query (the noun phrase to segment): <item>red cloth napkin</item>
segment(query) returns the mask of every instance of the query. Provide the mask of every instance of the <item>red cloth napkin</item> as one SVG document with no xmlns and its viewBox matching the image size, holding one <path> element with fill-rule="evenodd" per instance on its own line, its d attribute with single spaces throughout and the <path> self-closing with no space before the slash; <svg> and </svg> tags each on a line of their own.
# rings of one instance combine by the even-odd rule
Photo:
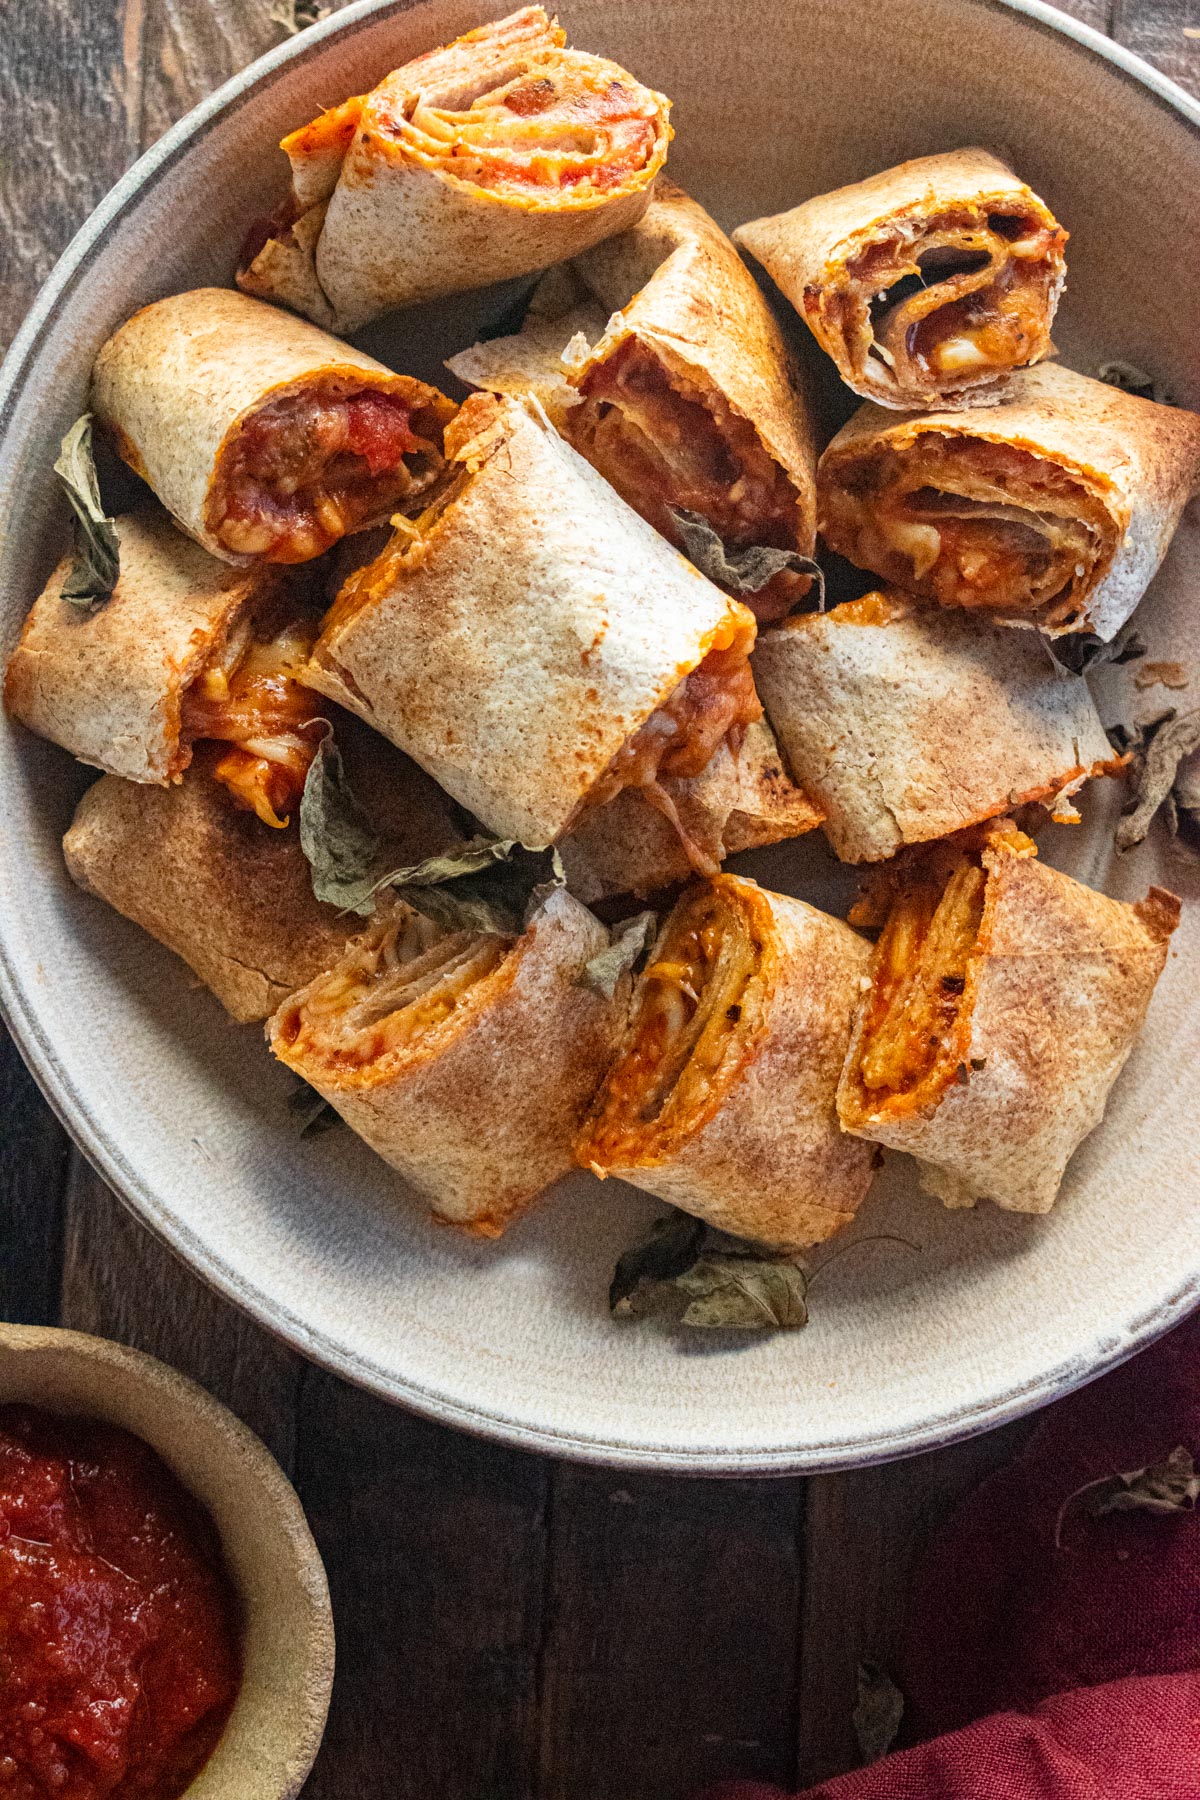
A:
<svg viewBox="0 0 1200 1800">
<path fill-rule="evenodd" d="M 1172 1517 L 1125 1511 L 1093 1519 L 1076 1505 L 1067 1509 L 1058 1548 L 1054 1529 L 1063 1501 L 1087 1481 L 1160 1461 L 1181 1444 L 1200 1457 L 1200 1318 L 1198 1314 L 1149 1351 L 1046 1411 L 1018 1457 L 972 1492 L 932 1543 L 915 1577 L 901 1668 L 891 1671 L 907 1699 L 902 1741 L 924 1740 L 867 1768 L 810 1789 L 805 1800 L 1200 1800 L 1200 1510 Z M 778 1800 L 778 1790 L 736 1782 L 711 1791 L 703 1800 Z"/>
</svg>

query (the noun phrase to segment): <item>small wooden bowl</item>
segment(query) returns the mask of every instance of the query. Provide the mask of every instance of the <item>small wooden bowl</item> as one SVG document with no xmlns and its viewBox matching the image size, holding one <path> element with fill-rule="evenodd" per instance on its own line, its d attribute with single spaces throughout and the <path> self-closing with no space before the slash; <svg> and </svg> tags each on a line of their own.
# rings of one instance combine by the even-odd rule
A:
<svg viewBox="0 0 1200 1800">
<path fill-rule="evenodd" d="M 150 1445 L 209 1512 L 218 1530 L 229 1570 L 244 1607 L 244 1670 L 241 1689 L 215 1752 L 186 1791 L 187 1800 L 294 1800 L 315 1759 L 326 1721 L 334 1662 L 334 1636 L 325 1571 L 296 1493 L 267 1449 L 235 1416 L 192 1381 L 144 1353 L 92 1336 L 65 1330 L 0 1324 L 0 1402 L 23 1401 L 60 1414 L 96 1417 L 129 1430 Z"/>
</svg>

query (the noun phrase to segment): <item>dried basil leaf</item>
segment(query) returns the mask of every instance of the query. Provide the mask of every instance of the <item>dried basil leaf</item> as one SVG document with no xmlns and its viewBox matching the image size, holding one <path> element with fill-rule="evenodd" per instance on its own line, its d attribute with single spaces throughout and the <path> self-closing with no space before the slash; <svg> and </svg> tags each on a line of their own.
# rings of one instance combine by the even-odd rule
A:
<svg viewBox="0 0 1200 1800">
<path fill-rule="evenodd" d="M 517 841 L 478 837 L 454 849 L 383 876 L 375 886 L 399 888 L 408 904 L 447 929 L 510 936 L 521 935 L 550 894 L 565 885 L 565 871 L 558 850 L 552 846 L 535 850 Z"/>
<path fill-rule="evenodd" d="M 609 1307 L 614 1316 L 632 1316 L 636 1311 L 634 1300 L 638 1290 L 645 1284 L 659 1285 L 672 1282 L 691 1268 L 700 1255 L 707 1234 L 704 1222 L 678 1210 L 673 1210 L 655 1221 L 648 1237 L 624 1252 L 617 1262 L 609 1290 Z"/>
<path fill-rule="evenodd" d="M 1101 364 L 1097 371 L 1098 379 L 1123 391 L 1163 404 L 1173 404 L 1172 399 L 1165 386 L 1146 370 L 1129 362 L 1116 359 Z"/>
<path fill-rule="evenodd" d="M 657 928 L 657 915 L 651 911 L 646 911 L 612 926 L 609 946 L 595 954 L 586 964 L 580 978 L 580 984 L 588 987 L 609 1000 L 613 999 L 618 985 L 625 973 L 636 971 L 654 939 Z"/>
<path fill-rule="evenodd" d="M 857 1669 L 857 1700 L 851 1717 L 863 1764 L 871 1764 L 881 1759 L 891 1747 L 898 1733 L 904 1710 L 904 1699 L 899 1689 L 887 1673 L 874 1663 L 864 1662 Z"/>
<path fill-rule="evenodd" d="M 1180 763 L 1200 746 L 1200 710 L 1185 714 L 1167 714 L 1150 736 L 1151 725 L 1143 726 L 1141 740 L 1131 743 L 1136 759 L 1134 773 L 1135 787 L 1132 807 L 1118 825 L 1115 835 L 1116 850 L 1124 853 L 1143 841 L 1156 813 L 1165 805 L 1171 830 L 1176 830 L 1177 818 L 1172 791 Z"/>
<path fill-rule="evenodd" d="M 1044 639 L 1051 657 L 1060 668 L 1077 675 L 1083 675 L 1103 665 L 1120 666 L 1146 656 L 1147 647 L 1137 630 L 1128 624 L 1109 643 L 1091 633 L 1074 633 L 1055 639 Z"/>
<path fill-rule="evenodd" d="M 1077 1489 L 1064 1500 L 1057 1516 L 1055 1530 L 1055 1546 L 1061 1548 L 1061 1531 L 1066 1512 L 1078 1501 L 1089 1516 L 1098 1517 L 1117 1511 L 1143 1510 L 1158 1515 L 1169 1515 L 1192 1510 L 1200 1497 L 1200 1474 L 1196 1470 L 1192 1454 L 1183 1446 L 1177 1446 L 1162 1462 L 1100 1478 Z"/>
<path fill-rule="evenodd" d="M 799 1328 L 808 1324 L 806 1273 L 792 1260 L 740 1254 L 706 1255 L 676 1279 L 676 1284 L 691 1300 L 681 1319 L 685 1326 L 713 1329 L 772 1329 Z"/>
<path fill-rule="evenodd" d="M 91 610 L 103 604 L 114 590 L 119 574 L 119 544 L 114 520 L 104 512 L 92 448 L 92 414 L 83 414 L 61 440 L 60 453 L 52 468 L 65 489 L 75 516 L 73 561 L 59 595 L 70 604 Z"/>
<path fill-rule="evenodd" d="M 824 611 L 825 595 L 823 570 L 815 559 L 796 552 L 768 546 L 754 546 L 731 550 L 702 515 L 684 508 L 668 507 L 677 526 L 687 558 L 710 580 L 736 594 L 758 593 L 778 574 L 785 570 L 810 575 L 817 583 L 820 609 Z"/>
<path fill-rule="evenodd" d="M 366 820 L 346 780 L 343 762 L 330 727 L 326 730 L 306 777 L 300 805 L 300 843 L 311 870 L 312 887 L 317 900 L 366 917 L 375 911 L 376 870 L 381 847 L 380 839 Z"/>
<path fill-rule="evenodd" d="M 287 1101 L 288 1109 L 296 1118 L 299 1123 L 299 1137 L 304 1138 L 318 1135 L 344 1122 L 333 1106 L 320 1095 L 318 1091 L 298 1076 L 297 1084 Z"/>
</svg>

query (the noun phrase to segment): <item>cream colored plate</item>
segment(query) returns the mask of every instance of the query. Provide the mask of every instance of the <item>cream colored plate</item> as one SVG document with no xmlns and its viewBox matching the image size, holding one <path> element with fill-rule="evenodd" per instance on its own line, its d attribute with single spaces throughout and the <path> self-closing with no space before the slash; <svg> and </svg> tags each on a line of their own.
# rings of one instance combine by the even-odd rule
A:
<svg viewBox="0 0 1200 1800">
<path fill-rule="evenodd" d="M 57 844 L 85 778 L 63 755 L 5 724 L 1 741 L 0 975 L 5 1012 L 49 1096 L 80 1143 L 141 1217 L 219 1289 L 312 1358 L 430 1415 L 526 1445 L 616 1463 L 736 1473 L 842 1466 L 900 1454 L 992 1426 L 1101 1371 L 1177 1320 L 1197 1298 L 1198 909 L 1187 910 L 1143 1040 L 1118 1087 L 1106 1123 L 1074 1161 L 1058 1209 L 1046 1219 L 938 1211 L 894 1164 L 855 1233 L 897 1232 L 922 1246 L 918 1255 L 879 1245 L 842 1258 L 815 1289 L 809 1330 L 751 1342 L 678 1341 L 648 1325 L 614 1327 L 604 1301 L 613 1260 L 655 1208 L 630 1191 L 580 1175 L 498 1247 L 473 1245 L 427 1225 L 382 1165 L 343 1131 L 298 1143 L 283 1104 L 288 1085 L 252 1029 L 235 1029 L 170 956 L 66 881 Z M 1200 306 L 1193 251 L 1200 234 L 1200 110 L 1149 68 L 1045 7 L 986 0 L 761 0 L 739 8 L 686 0 L 572 0 L 561 13 L 574 42 L 616 58 L 676 99 L 671 172 L 730 226 L 910 156 L 976 142 L 1002 144 L 1071 230 L 1070 279 L 1057 336 L 1065 359 L 1088 371 L 1107 355 L 1144 363 L 1195 405 Z M 48 474 L 60 435 L 81 408 L 94 349 L 134 307 L 179 288 L 227 279 L 245 221 L 274 202 L 284 178 L 279 136 L 397 64 L 490 16 L 486 5 L 430 0 L 423 6 L 356 5 L 253 66 L 161 140 L 104 202 L 60 262 L 10 357 L 0 425 L 3 625 L 6 649 L 53 559 L 66 514 Z M 1155 878 L 1193 895 L 1198 878 L 1156 846 L 1113 868 L 1105 806 L 1092 798 L 1086 828 L 1047 835 L 1043 851 L 1089 881 L 1128 897 Z M 1194 661 L 1200 570 L 1195 523 L 1185 528 L 1138 619 L 1154 655 Z M 499 307 L 494 294 L 466 298 L 434 323 L 425 308 L 370 335 L 405 369 L 427 374 Z M 808 841 L 745 860 L 751 873 L 822 903 L 845 897 L 843 874 Z M 1109 717 L 1178 695 L 1134 696 L 1127 669 L 1110 675 Z"/>
</svg>

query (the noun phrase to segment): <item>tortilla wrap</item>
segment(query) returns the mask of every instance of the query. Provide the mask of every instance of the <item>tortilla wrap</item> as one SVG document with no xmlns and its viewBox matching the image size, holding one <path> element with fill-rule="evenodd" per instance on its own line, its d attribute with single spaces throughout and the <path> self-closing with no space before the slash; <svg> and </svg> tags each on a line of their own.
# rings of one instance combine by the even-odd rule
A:
<svg viewBox="0 0 1200 1800">
<path fill-rule="evenodd" d="M 1164 557 L 1182 511 L 1200 476 L 1200 416 L 1127 393 L 1052 363 L 1015 376 L 1009 396 L 998 405 L 972 410 L 896 416 L 868 403 L 839 431 L 820 460 L 818 479 L 819 527 L 828 546 L 897 585 L 950 606 L 966 606 L 1009 624 L 1034 625 L 1051 636 L 1085 630 L 1109 641 L 1130 616 Z"/>
<path fill-rule="evenodd" d="M 999 158 L 978 146 L 915 159 L 776 215 L 744 224 L 733 239 L 758 259 L 794 306 L 853 391 L 886 407 L 984 405 L 1001 397 L 1013 369 L 1031 366 L 1052 352 L 1050 330 L 1065 278 L 1064 248 L 1068 235 L 1037 195 Z"/>
<path fill-rule="evenodd" d="M 725 873 L 687 890 L 664 925 L 636 988 L 623 1041 L 576 1148 L 578 1160 L 603 1175 L 617 1175 L 728 1232 L 786 1251 L 827 1239 L 852 1220 L 872 1181 L 874 1156 L 839 1129 L 833 1101 L 861 980 L 869 963 L 870 947 L 848 926 L 799 900 L 766 892 L 750 880 Z"/>
<path fill-rule="evenodd" d="M 872 961 L 872 988 L 862 996 L 837 1101 L 845 1130 L 915 1156 L 924 1189 L 954 1207 L 986 1198 L 1009 1210 L 1039 1213 L 1051 1208 L 1071 1154 L 1102 1117 L 1107 1099 L 1140 1030 L 1179 915 L 1179 900 L 1157 887 L 1135 905 L 1105 897 L 1038 861 L 1032 842 L 1010 828 L 993 827 L 973 851 L 944 846 L 903 861 L 893 874 L 889 919 Z"/>
<path fill-rule="evenodd" d="M 258 606 L 275 604 L 280 590 L 280 571 L 266 567 L 235 569 L 214 558 L 179 531 L 167 516 L 129 513 L 116 521 L 120 552 L 120 576 L 108 602 L 93 611 L 59 598 L 73 558 L 63 558 L 30 612 L 5 674 L 4 700 L 7 710 L 32 730 L 64 747 L 81 761 L 128 780 L 163 784 L 178 780 L 191 761 L 192 747 L 183 731 L 183 697 L 212 657 L 221 651 L 232 629 Z"/>
<path fill-rule="evenodd" d="M 308 1081 L 425 1200 L 437 1217 L 483 1236 L 496 1237 L 571 1165 L 573 1140 L 617 1041 L 628 1001 L 627 979 L 608 1000 L 582 980 L 584 965 L 610 942 L 606 928 L 561 889 L 546 901 L 523 936 L 515 940 L 442 930 L 401 903 L 377 918 L 334 969 L 291 997 L 270 1022 L 267 1033 L 274 1054 Z"/>
<path fill-rule="evenodd" d="M 548 267 L 627 227 L 641 214 L 667 153 L 669 100 L 643 87 L 613 62 L 565 48 L 566 34 L 537 6 L 476 29 L 392 72 L 368 94 L 351 98 L 284 139 L 294 187 L 278 217 L 248 238 L 238 279 L 243 289 L 293 306 L 327 328 L 349 334 L 388 310 Z"/>
<path fill-rule="evenodd" d="M 191 536 L 225 562 L 304 561 L 324 551 L 346 534 L 386 520 L 398 506 L 412 504 L 433 485 L 442 469 L 442 431 L 455 408 L 440 392 L 377 362 L 304 321 L 231 290 L 206 287 L 159 301 L 137 312 L 105 342 L 95 363 L 92 404 L 123 456 Z"/>
<path fill-rule="evenodd" d="M 1061 818 L 1075 817 L 1064 791 L 1118 767 L 1085 681 L 1058 668 L 1034 635 L 924 606 L 893 590 L 846 603 L 825 614 L 802 614 L 759 636 L 753 658 L 758 689 L 796 780 L 825 813 L 824 828 L 837 855 L 847 862 L 882 861 L 905 845 L 938 838 L 1036 799 Z"/>
<path fill-rule="evenodd" d="M 639 223 L 574 260 L 575 293 L 558 270 L 546 277 L 521 334 L 480 344 L 448 364 L 461 379 L 500 392 L 536 391 L 565 436 L 653 526 L 683 547 L 671 506 L 700 514 L 732 549 L 762 544 L 812 555 L 815 539 L 816 433 L 799 377 L 769 306 L 726 235 L 696 202 L 663 178 Z M 761 617 L 778 616 L 807 591 L 811 577 L 789 571 L 746 600 Z"/>
<path fill-rule="evenodd" d="M 496 834 L 541 846 L 562 835 L 586 803 L 611 798 L 621 784 L 652 783 L 660 765 L 633 766 L 652 739 L 660 757 L 673 739 L 659 731 L 720 657 L 731 658 L 729 677 L 748 704 L 736 716 L 746 724 L 759 712 L 744 659 L 755 632 L 752 615 L 713 586 L 621 501 L 587 463 L 517 401 L 472 395 L 446 436 L 456 476 L 426 517 L 398 527 L 389 550 L 348 583 L 329 614 L 303 679 L 363 718 L 415 758 L 450 794 Z M 683 754 L 691 741 L 685 720 L 667 755 Z M 698 773 L 663 760 L 660 773 Z"/>
</svg>

